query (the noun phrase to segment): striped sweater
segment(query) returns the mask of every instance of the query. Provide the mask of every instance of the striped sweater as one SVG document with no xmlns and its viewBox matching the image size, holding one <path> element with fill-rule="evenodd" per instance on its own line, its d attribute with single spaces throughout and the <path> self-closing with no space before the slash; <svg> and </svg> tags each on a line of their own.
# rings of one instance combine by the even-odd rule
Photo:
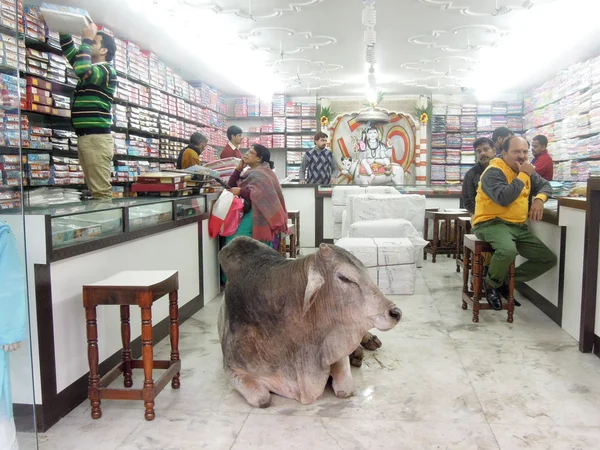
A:
<svg viewBox="0 0 600 450">
<path fill-rule="evenodd" d="M 103 134 L 109 134 L 112 121 L 112 104 L 117 85 L 117 73 L 111 64 L 107 62 L 93 64 L 91 59 L 93 40 L 84 39 L 80 48 L 76 48 L 70 35 L 60 34 L 60 40 L 61 46 L 64 54 L 73 68 L 79 80 L 74 96 L 72 106 L 72 123 L 78 135 Z"/>
</svg>

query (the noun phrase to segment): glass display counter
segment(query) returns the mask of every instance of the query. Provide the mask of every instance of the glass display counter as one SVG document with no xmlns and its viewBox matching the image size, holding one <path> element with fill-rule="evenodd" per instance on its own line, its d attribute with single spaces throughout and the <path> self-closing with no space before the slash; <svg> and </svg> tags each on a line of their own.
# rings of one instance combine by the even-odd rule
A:
<svg viewBox="0 0 600 450">
<path fill-rule="evenodd" d="M 125 241 L 139 237 L 140 233 L 151 234 L 153 230 L 158 232 L 164 229 L 198 221 L 200 216 L 207 214 L 208 207 L 206 196 L 179 198 L 167 197 L 115 199 L 108 202 L 96 201 L 82 202 L 44 207 L 30 207 L 24 209 L 24 216 L 44 216 L 49 224 L 46 228 L 50 238 L 45 241 L 50 245 L 49 253 L 70 249 L 67 253 L 72 257 L 74 248 L 84 243 L 87 251 L 96 246 L 94 242 L 101 243 Z M 15 212 L 2 210 L 2 215 L 11 216 Z"/>
</svg>

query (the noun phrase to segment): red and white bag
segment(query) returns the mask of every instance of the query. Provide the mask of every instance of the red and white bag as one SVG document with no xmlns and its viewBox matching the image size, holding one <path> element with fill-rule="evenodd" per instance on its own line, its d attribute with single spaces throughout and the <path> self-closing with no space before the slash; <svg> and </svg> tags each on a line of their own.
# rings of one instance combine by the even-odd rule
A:
<svg viewBox="0 0 600 450">
<path fill-rule="evenodd" d="M 225 190 L 221 194 L 213 206 L 209 222 L 209 237 L 214 238 L 217 236 L 230 236 L 235 234 L 243 216 L 243 210 L 244 204 L 242 199 L 233 195 L 230 191 Z"/>
</svg>

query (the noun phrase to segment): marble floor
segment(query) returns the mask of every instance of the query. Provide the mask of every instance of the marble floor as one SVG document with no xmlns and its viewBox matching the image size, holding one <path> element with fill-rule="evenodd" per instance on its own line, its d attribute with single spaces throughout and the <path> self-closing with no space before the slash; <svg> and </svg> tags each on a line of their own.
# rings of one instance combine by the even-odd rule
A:
<svg viewBox="0 0 600 450">
<path fill-rule="evenodd" d="M 228 384 L 221 370 L 221 354 L 216 328 L 220 298 L 216 299 L 182 325 L 180 346 L 183 364 L 181 390 L 166 388 L 157 399 L 155 421 L 144 422 L 142 404 L 135 402 L 102 401 L 103 417 L 98 422 L 91 419 L 86 401 L 46 433 L 39 435 L 39 448 L 45 450 L 93 450 L 292 449 L 600 449 L 600 358 L 580 353 L 574 340 L 525 299 L 516 312 L 514 324 L 507 324 L 505 312 L 482 311 L 480 324 L 472 324 L 470 311 L 463 311 L 460 306 L 461 276 L 454 271 L 454 261 L 442 257 L 435 265 L 428 260 L 418 274 L 415 295 L 391 298 L 403 309 L 403 320 L 394 330 L 379 334 L 384 346 L 376 352 L 368 352 L 362 369 L 353 369 L 356 388 L 354 398 L 338 400 L 329 389 L 314 405 L 303 406 L 294 401 L 274 396 L 271 408 L 262 410 L 252 409 Z M 20 434 L 21 449 L 35 449 L 33 436 Z M 168 356 L 168 339 L 156 348 L 158 356 Z"/>
</svg>

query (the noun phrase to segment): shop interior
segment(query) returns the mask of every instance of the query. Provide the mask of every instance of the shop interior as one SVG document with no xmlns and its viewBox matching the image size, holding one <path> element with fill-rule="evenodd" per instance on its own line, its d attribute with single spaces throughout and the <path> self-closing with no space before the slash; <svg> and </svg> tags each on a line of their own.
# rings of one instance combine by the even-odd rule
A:
<svg viewBox="0 0 600 450">
<path fill-rule="evenodd" d="M 59 5 L 36 0 L 0 0 L 0 449 L 367 449 L 591 449 L 600 448 L 600 29 L 597 25 L 600 4 L 593 0 L 61 0 Z M 492 281 L 502 253 L 489 231 L 483 239 L 484 202 L 497 203 L 500 220 L 521 199 L 527 215 L 519 223 L 553 258 L 541 275 L 525 280 L 518 266 L 543 254 L 520 247 L 506 264 L 504 285 Z M 524 190 L 504 205 L 484 175 L 507 166 L 506 184 Z M 313 267 L 341 252 L 354 268 L 340 276 L 334 263 Z M 517 141 L 526 154 L 513 169 L 508 160 Z M 376 301 L 387 308 L 385 324 L 367 309 Z M 471 211 L 466 188 L 478 166 Z M 298 386 L 284 384 L 290 370 L 299 376 Z M 249 240 L 237 239 L 251 215 Z M 282 270 L 268 272 L 273 257 Z M 296 367 L 285 359 L 291 354 L 300 359 Z M 343 347 L 342 359 L 326 359 Z M 309 366 L 318 353 L 321 368 Z M 263 240 L 260 225 L 271 226 Z"/>
</svg>

